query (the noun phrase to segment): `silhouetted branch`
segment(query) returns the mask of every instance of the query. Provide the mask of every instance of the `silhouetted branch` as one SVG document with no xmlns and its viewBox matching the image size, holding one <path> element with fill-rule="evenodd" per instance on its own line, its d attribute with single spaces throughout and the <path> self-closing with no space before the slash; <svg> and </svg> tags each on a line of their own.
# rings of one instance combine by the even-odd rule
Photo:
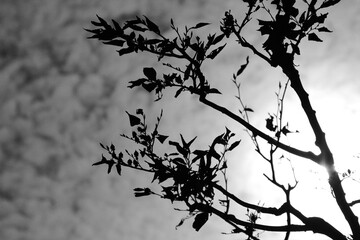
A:
<svg viewBox="0 0 360 240">
<path fill-rule="evenodd" d="M 254 134 L 254 136 L 258 136 L 262 138 L 268 142 L 269 143 L 279 147 L 280 148 L 290 153 L 300 157 L 309 159 L 315 162 L 316 163 L 320 163 L 320 159 L 317 155 L 310 151 L 306 152 L 292 147 L 279 142 L 268 135 L 259 130 L 248 122 L 232 112 L 226 108 L 219 105 L 209 100 L 204 97 L 200 96 L 200 102 L 201 102 L 233 119 L 234 120 L 242 125 Z"/>
<path fill-rule="evenodd" d="M 360 204 L 360 198 L 359 200 L 355 200 L 349 203 L 350 208 L 351 207 L 357 204 Z"/>
<path fill-rule="evenodd" d="M 233 215 L 231 214 L 227 214 L 211 206 L 200 204 L 194 204 L 195 208 L 205 212 L 213 213 L 223 219 L 227 221 L 229 221 L 237 225 L 243 226 L 247 228 L 251 228 L 261 230 L 272 232 L 285 232 L 291 230 L 289 231 L 296 232 L 302 232 L 311 230 L 311 228 L 305 225 L 294 225 L 286 226 L 288 225 L 280 226 L 275 226 L 258 224 L 245 221 L 241 220 L 237 218 Z"/>
</svg>

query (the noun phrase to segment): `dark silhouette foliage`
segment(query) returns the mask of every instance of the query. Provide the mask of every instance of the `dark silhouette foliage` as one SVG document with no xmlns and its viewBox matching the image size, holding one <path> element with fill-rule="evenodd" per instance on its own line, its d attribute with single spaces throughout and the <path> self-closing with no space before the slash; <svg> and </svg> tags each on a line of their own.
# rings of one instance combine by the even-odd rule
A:
<svg viewBox="0 0 360 240">
<path fill-rule="evenodd" d="M 129 88 L 141 87 L 150 93 L 154 93 L 159 101 L 163 96 L 163 91 L 169 88 L 176 89 L 175 98 L 184 92 L 198 96 L 200 102 L 234 120 L 246 128 L 259 154 L 271 166 L 271 175 L 264 175 L 272 184 L 284 192 L 286 199 L 280 208 L 262 206 L 244 201 L 228 191 L 227 166 L 226 155 L 240 144 L 240 140 L 227 128 L 213 140 L 206 149 L 193 149 L 192 145 L 197 138 L 186 139 L 180 134 L 179 141 L 167 141 L 168 137 L 157 130 L 163 113 L 161 113 L 152 131 L 148 127 L 143 109 L 138 109 L 133 113 L 127 112 L 132 135 L 120 135 L 140 147 L 133 152 L 126 150 L 118 151 L 114 145 L 101 145 L 107 156 L 102 155 L 101 160 L 92 165 L 106 165 L 109 174 L 115 166 L 119 176 L 123 168 L 133 168 L 153 175 L 153 181 L 161 187 L 161 192 L 152 191 L 149 187 L 134 188 L 135 197 L 155 195 L 161 198 L 184 203 L 189 216 L 181 220 L 178 226 L 193 216 L 193 228 L 198 232 L 212 215 L 216 215 L 233 227 L 232 233 L 243 234 L 250 239 L 259 239 L 259 231 L 283 232 L 286 240 L 290 238 L 290 233 L 308 231 L 321 234 L 335 240 L 360 239 L 360 228 L 358 219 L 351 207 L 359 203 L 359 199 L 348 203 L 345 197 L 340 174 L 335 170 L 333 157 L 325 137 L 303 85 L 294 61 L 295 57 L 301 54 L 300 43 L 306 41 L 322 42 L 321 34 L 331 32 L 324 24 L 331 6 L 336 5 L 341 0 L 243 0 L 247 10 L 241 22 L 230 10 L 225 13 L 220 25 L 220 33 L 210 33 L 204 40 L 197 36 L 196 32 L 210 23 L 201 22 L 180 31 L 171 19 L 170 26 L 176 37 L 169 38 L 163 34 L 157 24 L 146 17 L 138 17 L 120 24 L 113 20 L 109 22 L 97 15 L 97 21 L 91 21 L 95 29 L 84 29 L 92 34 L 89 38 L 97 39 L 108 45 L 116 46 L 120 56 L 133 53 L 138 54 L 145 52 L 152 54 L 165 66 L 172 70 L 171 74 L 160 73 L 151 67 L 143 67 L 143 77 L 129 82 Z M 234 113 L 213 101 L 209 100 L 208 95 L 222 93 L 217 89 L 212 87 L 202 70 L 203 62 L 215 59 L 226 46 L 225 41 L 233 39 L 238 42 L 240 47 L 250 49 L 254 55 L 265 61 L 273 67 L 279 67 L 288 79 L 285 86 L 279 84 L 277 113 L 269 115 L 265 120 L 269 134 L 254 127 L 249 120 L 248 114 L 255 111 L 243 104 L 240 93 L 237 97 L 241 106 L 240 113 Z M 339 208 L 351 229 L 351 235 L 347 236 L 320 217 L 307 217 L 290 203 L 290 193 L 298 184 L 282 185 L 276 178 L 274 163 L 274 155 L 275 151 L 282 151 L 321 165 L 327 169 L 331 190 Z M 316 139 L 315 143 L 321 153 L 317 154 L 310 151 L 303 151 L 281 142 L 282 137 L 292 132 L 282 120 L 282 113 L 285 93 L 288 87 L 292 88 L 298 96 Z M 250 21 L 257 21 L 259 34 L 265 39 L 260 47 L 254 45 L 245 38 L 243 31 Z M 261 214 L 277 216 L 286 216 L 286 224 L 280 225 L 260 224 Z M 239 93 L 240 84 L 237 79 L 244 71 L 250 62 L 248 57 L 233 76 L 232 82 Z M 234 204 L 247 210 L 247 219 L 234 215 L 230 207 Z M 173 151 L 161 155 L 155 152 L 154 145 L 168 144 Z M 265 153 L 258 143 L 258 139 L 264 139 L 270 147 L 269 153 Z M 166 62 L 170 58 L 183 60 L 187 64 L 176 66 Z M 266 13 L 267 18 L 257 19 L 259 12 Z M 343 177 L 351 174 L 350 169 Z M 293 219 L 297 219 L 299 223 L 295 224 Z"/>
</svg>

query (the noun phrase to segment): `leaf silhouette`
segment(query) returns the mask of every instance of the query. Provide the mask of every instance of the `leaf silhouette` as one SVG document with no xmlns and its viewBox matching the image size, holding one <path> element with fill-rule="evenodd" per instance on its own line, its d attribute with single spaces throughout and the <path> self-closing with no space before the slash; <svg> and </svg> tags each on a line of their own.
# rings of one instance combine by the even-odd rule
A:
<svg viewBox="0 0 360 240">
<path fill-rule="evenodd" d="M 204 212 L 202 213 L 200 213 L 195 216 L 195 219 L 192 225 L 193 228 L 197 231 L 199 231 L 204 224 L 208 221 L 209 214 Z"/>
<path fill-rule="evenodd" d="M 311 33 L 308 35 L 308 39 L 309 41 L 313 41 L 322 42 L 322 41 L 315 33 Z"/>
<path fill-rule="evenodd" d="M 208 90 L 207 93 L 220 94 L 222 93 L 217 89 L 215 88 L 212 88 Z"/>
<path fill-rule="evenodd" d="M 207 55 L 207 58 L 214 59 L 223 49 L 226 45 L 226 44 L 223 45 L 215 49 L 211 52 L 209 53 L 211 54 Z"/>
<path fill-rule="evenodd" d="M 102 159 L 99 161 L 92 164 L 92 166 L 102 165 L 103 164 L 107 164 L 107 160 L 108 161 L 102 154 Z"/>
<path fill-rule="evenodd" d="M 276 126 L 273 125 L 273 122 L 274 118 L 275 117 L 271 116 L 270 117 L 266 119 L 266 128 L 271 131 L 275 131 L 276 130 Z"/>
<path fill-rule="evenodd" d="M 115 30 L 122 33 L 122 31 L 123 31 L 118 22 L 117 22 L 113 19 L 112 18 L 112 22 L 114 26 Z"/>
<path fill-rule="evenodd" d="M 135 197 L 138 197 L 147 196 L 151 194 L 151 190 L 148 188 L 136 188 L 135 187 L 134 192 Z"/>
<path fill-rule="evenodd" d="M 130 125 L 132 127 L 140 124 L 141 122 L 140 118 L 137 117 L 137 116 L 129 114 L 126 110 L 127 115 L 128 113 Z"/>
<path fill-rule="evenodd" d="M 211 23 L 199 22 L 201 23 L 196 24 L 195 28 L 194 26 L 193 29 L 197 29 L 208 25 Z"/>
<path fill-rule="evenodd" d="M 117 51 L 119 55 L 120 56 L 131 53 L 135 50 L 134 49 L 129 47 L 130 48 L 125 48 L 118 50 Z"/>
<path fill-rule="evenodd" d="M 285 136 L 289 133 L 291 133 L 285 125 L 281 130 L 281 131 Z"/>
<path fill-rule="evenodd" d="M 317 29 L 319 32 L 332 32 L 332 31 L 325 27 L 321 27 Z"/>
<path fill-rule="evenodd" d="M 156 34 L 160 34 L 160 31 L 158 26 L 153 22 L 145 16 L 146 22 L 147 27 L 148 25 L 149 30 L 155 32 Z"/>
<path fill-rule="evenodd" d="M 244 111 L 249 112 L 254 112 L 254 110 L 250 108 L 246 107 L 245 109 L 244 107 Z"/>
<path fill-rule="evenodd" d="M 102 43 L 104 44 L 118 46 L 122 47 L 125 42 L 124 40 L 120 40 L 116 39 L 117 40 L 112 40 L 104 42 Z"/>
<path fill-rule="evenodd" d="M 212 44 L 212 45 L 216 45 L 218 43 L 224 38 L 225 34 L 221 34 L 215 38 Z"/>
<path fill-rule="evenodd" d="M 108 170 L 107 173 L 109 174 L 110 173 L 112 168 L 115 163 L 115 161 L 114 160 L 110 160 L 108 161 L 107 162 L 108 166 Z"/>
<path fill-rule="evenodd" d="M 164 135 L 158 134 L 156 137 L 156 138 L 160 143 L 164 143 L 164 141 L 169 137 Z"/>
<path fill-rule="evenodd" d="M 150 80 L 156 80 L 156 78 L 157 74 L 155 69 L 151 67 L 145 67 L 144 69 L 143 67 L 143 72 L 146 77 Z"/>
<path fill-rule="evenodd" d="M 249 63 L 249 56 L 247 56 L 246 61 L 246 63 L 240 66 L 239 70 L 237 72 L 236 76 L 238 76 L 242 74 L 242 73 L 245 69 Z"/>
<path fill-rule="evenodd" d="M 120 161 L 116 164 L 116 168 L 118 175 L 121 175 L 121 169 L 122 171 Z"/>
<path fill-rule="evenodd" d="M 239 141 L 236 141 L 233 143 L 232 144 L 229 148 L 228 150 L 230 151 L 237 147 L 241 141 L 242 140 L 237 140 Z"/>
<path fill-rule="evenodd" d="M 149 92 L 152 92 L 156 87 L 156 83 L 145 83 L 147 84 L 143 83 L 142 86 L 143 88 Z"/>
<path fill-rule="evenodd" d="M 332 6 L 340 2 L 340 0 L 326 0 L 328 1 L 324 1 L 321 5 L 320 8 L 324 8 Z"/>
<path fill-rule="evenodd" d="M 184 88 L 182 87 L 180 88 L 179 88 L 176 92 L 174 97 L 177 98 L 180 94 L 183 90 L 184 92 Z"/>
<path fill-rule="evenodd" d="M 96 15 L 99 21 L 102 25 L 103 26 L 104 26 L 108 25 L 106 21 L 100 17 L 101 16 Z"/>
</svg>

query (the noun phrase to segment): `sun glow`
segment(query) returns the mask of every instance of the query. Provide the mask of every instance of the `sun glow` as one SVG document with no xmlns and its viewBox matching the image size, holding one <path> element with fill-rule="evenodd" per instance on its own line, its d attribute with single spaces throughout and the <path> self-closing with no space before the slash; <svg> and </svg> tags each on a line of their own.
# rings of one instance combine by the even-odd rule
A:
<svg viewBox="0 0 360 240">
<path fill-rule="evenodd" d="M 338 92 L 333 96 L 326 91 L 314 89 L 312 92 L 314 107 L 317 111 L 316 114 L 323 130 L 326 134 L 326 139 L 334 157 L 335 167 L 339 174 L 346 194 L 347 201 L 350 202 L 360 198 L 360 155 L 359 142 L 357 139 L 360 132 L 359 121 L 360 115 L 356 101 L 350 101 Z M 283 161 L 278 168 L 279 172 L 287 173 L 282 176 L 290 182 L 295 178 L 299 182 L 297 188 L 293 195 L 294 203 L 307 216 L 321 216 L 335 226 L 347 231 L 348 227 L 339 210 L 328 183 L 328 176 L 325 168 L 305 159 L 295 158 L 291 158 L 291 161 Z M 305 151 L 311 151 L 317 154 L 320 152 L 315 145 L 315 139 L 307 119 L 302 112 L 295 112 L 299 110 L 299 103 L 295 101 L 290 101 L 286 110 L 289 117 L 290 126 L 295 128 L 300 133 L 292 133 L 282 140 L 292 146 Z M 351 92 L 351 85 L 349 85 L 349 92 Z M 291 168 L 295 169 L 292 175 Z"/>
</svg>

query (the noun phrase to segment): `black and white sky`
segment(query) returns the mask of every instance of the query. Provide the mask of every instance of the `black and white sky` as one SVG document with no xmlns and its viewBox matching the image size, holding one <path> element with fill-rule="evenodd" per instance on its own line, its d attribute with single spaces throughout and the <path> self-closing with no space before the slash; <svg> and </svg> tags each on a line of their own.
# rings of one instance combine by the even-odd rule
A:
<svg viewBox="0 0 360 240">
<path fill-rule="evenodd" d="M 92 240 L 99 239 L 154 240 L 239 239 L 235 236 L 221 234 L 232 229 L 214 218 L 198 233 L 191 228 L 191 220 L 175 231 L 175 227 L 186 213 L 174 211 L 171 204 L 155 197 L 134 199 L 132 189 L 147 184 L 148 177 L 133 171 L 125 171 L 120 179 L 115 173 L 107 175 L 105 169 L 90 166 L 102 156 L 99 142 L 127 146 L 118 134 L 129 132 L 126 110 L 130 112 L 142 107 L 151 122 L 164 109 L 164 115 L 160 129 L 172 139 L 177 141 L 181 132 L 187 140 L 199 135 L 196 145 L 205 148 L 214 137 L 223 132 L 226 126 L 244 140 L 230 160 L 230 185 L 234 193 L 256 203 L 279 206 L 284 196 L 273 191 L 262 175 L 269 168 L 254 152 L 254 148 L 243 128 L 219 114 L 197 103 L 195 99 L 186 94 L 175 100 L 172 94 L 165 94 L 165 99 L 155 104 L 154 98 L 143 91 L 127 89 L 127 82 L 142 77 L 142 66 L 160 67 L 156 60 L 150 55 L 119 57 L 114 48 L 86 39 L 88 35 L 82 28 L 91 28 L 90 23 L 98 14 L 106 19 L 126 20 L 135 15 L 146 15 L 168 32 L 171 17 L 180 26 L 193 25 L 200 21 L 213 23 L 206 30 L 219 33 L 219 22 L 228 8 L 240 14 L 245 10 L 240 0 L 233 0 L 0 0 L 0 240 Z M 323 43 L 307 43 L 302 46 L 302 54 L 297 60 L 303 80 L 338 161 L 338 167 L 344 171 L 349 167 L 360 172 L 359 155 L 360 111 L 360 2 L 356 0 L 345 0 L 332 9 L 328 17 L 328 27 L 334 33 L 321 35 Z M 234 96 L 236 92 L 231 83 L 231 76 L 250 54 L 250 64 L 243 78 L 244 101 L 256 112 L 250 116 L 253 123 L 263 129 L 269 113 L 276 111 L 276 92 L 279 81 L 286 81 L 278 69 L 272 69 L 248 52 L 240 49 L 236 43 L 230 42 L 215 62 L 207 64 L 204 70 L 212 83 L 225 93 L 219 101 L 234 111 L 238 109 Z M 326 187 L 326 180 L 322 175 L 322 169 L 295 158 L 293 165 L 298 166 L 299 190 L 294 196 L 295 202 L 309 215 L 320 214 L 332 223 L 346 230 L 336 212 L 327 211 L 333 205 L 331 194 Z M 309 132 L 306 120 L 298 109 L 299 104 L 290 90 L 284 112 L 290 127 L 301 132 L 290 136 L 284 141 L 305 150 L 313 150 L 313 137 Z M 359 197 L 360 184 L 348 184 L 349 198 Z M 256 43 L 261 42 L 257 35 L 249 31 L 248 39 Z M 264 201 L 271 195 L 270 202 Z"/>
</svg>

